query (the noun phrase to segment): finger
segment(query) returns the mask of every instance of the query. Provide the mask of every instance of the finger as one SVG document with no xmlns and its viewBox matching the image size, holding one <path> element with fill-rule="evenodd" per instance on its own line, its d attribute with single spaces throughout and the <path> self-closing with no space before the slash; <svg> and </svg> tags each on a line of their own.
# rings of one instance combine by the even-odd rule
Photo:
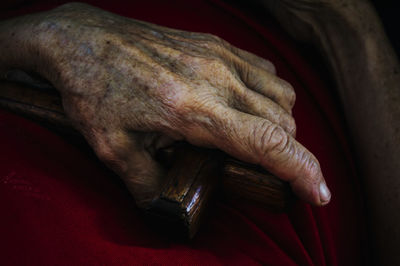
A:
<svg viewBox="0 0 400 266">
<path fill-rule="evenodd" d="M 243 60 L 254 66 L 262 69 L 274 75 L 276 74 L 276 69 L 272 62 L 254 54 L 250 52 L 241 49 L 237 47 L 232 45 L 223 39 L 218 37 L 217 36 L 216 41 L 217 42 L 222 43 L 223 46 L 228 50 L 239 57 Z"/>
<path fill-rule="evenodd" d="M 259 68 L 253 67 L 245 63 L 238 62 L 236 65 L 239 74 L 242 80 L 246 86 L 255 91 L 269 98 L 284 108 L 287 112 L 292 113 L 292 109 L 294 105 L 296 97 L 294 90 L 291 85 L 287 82 L 272 74 Z"/>
<path fill-rule="evenodd" d="M 262 69 L 274 75 L 276 75 L 276 69 L 272 62 L 247 51 L 241 49 L 233 46 L 231 44 L 231 49 L 233 53 L 237 55 L 245 61 L 246 61 L 252 65 Z"/>
<path fill-rule="evenodd" d="M 127 187 L 134 197 L 136 202 L 137 206 L 144 208 L 150 203 L 159 192 L 160 190 L 163 178 L 165 175 L 165 171 L 163 167 L 156 161 L 150 153 L 144 150 L 139 149 L 137 150 L 132 150 L 127 156 L 127 170 L 122 176 L 122 178 Z"/>
<path fill-rule="evenodd" d="M 244 83 L 250 88 L 268 97 L 283 107 L 290 113 L 294 105 L 296 96 L 293 87 L 287 82 L 276 76 L 276 69 L 272 63 L 256 55 L 233 46 L 221 39 L 221 41 L 226 48 L 236 56 L 226 55 L 231 59 Z"/>
<path fill-rule="evenodd" d="M 251 115 L 232 109 L 227 108 L 220 111 L 219 121 L 220 127 L 215 127 L 213 132 L 209 132 L 208 139 L 202 142 L 210 142 L 216 147 L 241 160 L 260 165 L 282 179 L 289 182 L 294 192 L 302 199 L 315 205 L 324 205 L 328 203 L 330 199 L 330 193 L 327 187 L 317 160 L 309 151 L 288 134 L 279 126 L 265 119 Z"/>
<path fill-rule="evenodd" d="M 89 139 L 91 144 L 100 160 L 104 162 L 107 166 L 120 176 L 135 199 L 137 206 L 144 208 L 149 204 L 160 189 L 164 172 L 163 167 L 154 160 L 149 147 L 152 140 L 157 137 L 153 134 L 148 134 L 132 132 L 128 133 L 119 130 L 106 132 L 99 130 L 92 130 Z"/>
<path fill-rule="evenodd" d="M 294 90 L 290 84 L 271 73 L 259 67 L 256 67 L 238 57 L 234 56 L 229 56 L 242 81 L 247 87 L 269 98 L 273 101 L 280 105 L 287 111 L 288 111 L 290 114 L 294 105 L 296 96 Z"/>
<path fill-rule="evenodd" d="M 259 67 L 260 63 L 256 65 L 241 57 L 237 56 L 237 54 L 244 54 L 245 51 L 241 51 L 225 42 L 224 46 L 228 46 L 229 50 L 225 52 L 225 57 L 230 59 L 244 84 L 249 88 L 269 98 L 273 101 L 282 106 L 290 114 L 294 105 L 296 96 L 293 87 L 287 82 L 281 79 L 264 67 Z M 255 59 L 256 55 L 252 55 L 250 61 Z"/>
<path fill-rule="evenodd" d="M 159 150 L 167 148 L 171 146 L 177 141 L 177 140 L 168 136 L 167 135 L 156 132 L 151 132 L 153 133 L 142 133 L 140 138 L 143 145 L 142 145 L 145 150 L 154 158 L 154 157 Z M 136 133 L 136 135 L 140 135 L 140 133 Z"/>
<path fill-rule="evenodd" d="M 293 136 L 295 136 L 296 130 L 296 125 L 293 117 L 285 110 L 276 103 L 271 100 L 263 95 L 248 89 L 239 81 L 235 85 L 235 90 L 233 90 L 233 95 L 234 99 L 233 103 L 233 107 L 245 113 L 247 113 L 267 119 L 272 122 L 280 126 L 288 133 Z"/>
<path fill-rule="evenodd" d="M 282 80 L 275 76 L 275 69 L 270 62 L 255 55 L 235 47 L 234 47 L 227 42 L 214 35 L 193 33 L 190 35 L 195 43 L 201 42 L 209 51 L 219 52 L 219 56 L 233 64 L 245 85 L 251 89 L 260 93 L 274 101 L 283 107 L 290 114 L 295 101 L 295 94 L 293 89 L 290 84 Z M 175 39 L 182 40 L 182 37 L 172 35 L 168 35 L 170 38 Z"/>
</svg>

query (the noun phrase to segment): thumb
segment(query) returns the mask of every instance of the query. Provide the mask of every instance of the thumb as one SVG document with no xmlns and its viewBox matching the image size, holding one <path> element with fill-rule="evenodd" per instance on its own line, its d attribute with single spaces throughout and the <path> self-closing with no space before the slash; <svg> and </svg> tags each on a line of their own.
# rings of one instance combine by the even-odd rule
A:
<svg viewBox="0 0 400 266">
<path fill-rule="evenodd" d="M 85 136 L 89 143 L 94 149 L 98 157 L 102 161 L 111 169 L 120 176 L 135 200 L 138 207 L 144 208 L 158 195 L 164 176 L 164 169 L 154 158 L 154 150 L 163 145 L 165 141 L 159 135 L 150 133 L 132 132 L 127 133 L 119 130 L 105 132 L 92 130 L 90 137 Z"/>
<path fill-rule="evenodd" d="M 138 207 L 145 208 L 159 193 L 162 183 L 163 178 L 165 175 L 165 171 L 161 165 L 157 162 L 149 152 L 144 149 L 139 149 L 130 152 L 128 156 L 126 172 L 121 175 L 124 182 L 131 193 L 134 197 Z"/>
</svg>

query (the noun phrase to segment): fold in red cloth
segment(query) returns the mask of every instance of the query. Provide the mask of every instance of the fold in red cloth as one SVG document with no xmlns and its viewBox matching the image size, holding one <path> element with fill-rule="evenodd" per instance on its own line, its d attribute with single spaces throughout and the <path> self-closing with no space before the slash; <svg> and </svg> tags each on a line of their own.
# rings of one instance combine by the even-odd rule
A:
<svg viewBox="0 0 400 266">
<path fill-rule="evenodd" d="M 1 264 L 74 265 L 102 264 L 107 265 L 158 264 L 297 265 L 357 265 L 366 263 L 366 239 L 364 231 L 365 224 L 358 185 L 359 181 L 355 173 L 341 117 L 329 87 L 299 54 L 286 36 L 268 18 L 261 25 L 247 15 L 218 1 L 167 1 L 155 0 L 122 2 L 124 1 L 91 1 L 92 4 L 119 14 L 179 29 L 213 33 L 239 47 L 250 51 L 272 61 L 278 70 L 278 75 L 292 84 L 298 94 L 294 112 L 298 127 L 298 140 L 316 155 L 320 162 L 328 184 L 333 194 L 331 204 L 322 208 L 315 208 L 298 201 L 287 214 L 275 214 L 249 204 L 219 202 L 195 239 L 189 243 L 182 243 L 154 232 L 142 218 L 131 197 L 120 181 L 92 156 L 47 129 L 0 109 L 0 244 Z M 7 13 L 8 16 L 54 7 L 54 2 L 39 1 Z"/>
</svg>

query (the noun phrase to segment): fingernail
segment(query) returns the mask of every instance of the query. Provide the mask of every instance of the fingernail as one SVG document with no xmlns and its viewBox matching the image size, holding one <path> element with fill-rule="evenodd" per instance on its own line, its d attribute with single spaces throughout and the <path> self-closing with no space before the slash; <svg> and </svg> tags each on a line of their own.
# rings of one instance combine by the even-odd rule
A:
<svg viewBox="0 0 400 266">
<path fill-rule="evenodd" d="M 320 189 L 320 200 L 322 204 L 329 202 L 330 198 L 331 198 L 331 194 L 325 182 L 323 180 L 320 184 L 319 191 Z"/>
</svg>

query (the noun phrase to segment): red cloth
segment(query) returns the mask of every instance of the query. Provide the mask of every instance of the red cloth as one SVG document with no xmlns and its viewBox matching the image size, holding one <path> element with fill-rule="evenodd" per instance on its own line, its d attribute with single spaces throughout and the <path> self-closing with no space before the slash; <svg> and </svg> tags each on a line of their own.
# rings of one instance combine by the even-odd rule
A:
<svg viewBox="0 0 400 266">
<path fill-rule="evenodd" d="M 333 196 L 330 204 L 322 208 L 314 208 L 300 201 L 286 214 L 275 214 L 258 207 L 247 204 L 218 202 L 211 217 L 207 220 L 194 240 L 188 244 L 168 238 L 153 231 L 142 218 L 131 197 L 120 181 L 91 155 L 46 129 L 22 118 L 0 110 L 0 264 L 61 265 L 85 265 L 159 264 L 296 265 L 356 265 L 365 264 L 366 241 L 364 230 L 365 225 L 358 185 L 359 181 L 355 173 L 342 120 L 333 96 L 327 85 L 298 53 L 287 37 L 268 19 L 261 24 L 235 9 L 216 1 L 172 1 L 152 0 L 124 3 L 118 0 L 110 1 L 91 1 L 94 5 L 124 15 L 170 27 L 216 34 L 239 47 L 253 52 L 272 61 L 277 68 L 279 76 L 290 82 L 296 90 L 297 100 L 294 112 L 298 127 L 298 140 L 314 153 L 319 160 Z M 51 7 L 55 3 L 41 3 L 14 10 L 9 15 Z"/>
</svg>

